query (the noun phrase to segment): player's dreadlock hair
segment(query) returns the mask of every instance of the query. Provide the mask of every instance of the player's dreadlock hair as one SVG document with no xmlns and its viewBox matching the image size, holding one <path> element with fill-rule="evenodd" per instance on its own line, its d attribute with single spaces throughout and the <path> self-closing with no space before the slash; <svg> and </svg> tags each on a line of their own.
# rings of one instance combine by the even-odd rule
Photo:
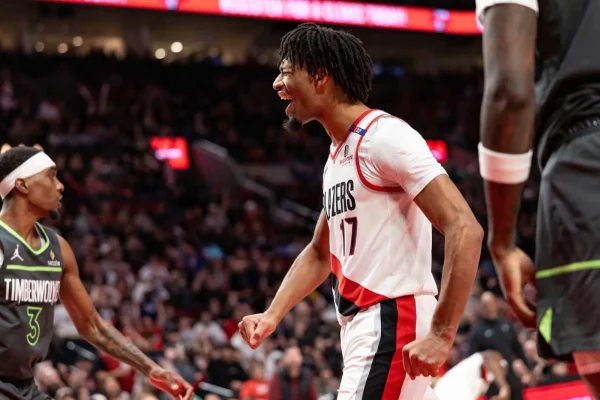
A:
<svg viewBox="0 0 600 400">
<path fill-rule="evenodd" d="M 366 102 L 371 88 L 371 81 L 373 64 L 361 41 L 356 36 L 344 31 L 336 30 L 311 23 L 304 23 L 282 37 L 279 53 L 279 64 L 286 60 L 305 69 L 311 75 L 315 75 L 319 69 L 325 69 L 345 94 L 349 102 Z"/>
<path fill-rule="evenodd" d="M 33 156 L 40 152 L 41 150 L 31 147 L 13 147 L 0 155 L 0 182 L 8 175 L 26 161 Z M 5 199 L 9 199 L 13 192 L 11 192 Z"/>
</svg>

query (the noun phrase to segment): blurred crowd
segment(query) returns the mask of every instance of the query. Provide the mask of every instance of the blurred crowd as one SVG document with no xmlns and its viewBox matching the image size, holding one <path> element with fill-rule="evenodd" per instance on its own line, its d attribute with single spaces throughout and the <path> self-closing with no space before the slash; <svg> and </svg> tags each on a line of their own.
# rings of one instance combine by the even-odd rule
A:
<svg viewBox="0 0 600 400">
<path fill-rule="evenodd" d="M 279 224 L 261 201 L 245 190 L 236 195 L 208 189 L 199 175 L 191 171 L 174 172 L 155 158 L 148 144 L 151 136 L 184 136 L 190 143 L 206 139 L 226 148 L 238 163 L 269 163 L 293 170 L 295 185 L 269 186 L 275 192 L 314 209 L 319 210 L 322 170 L 330 140 L 313 124 L 296 135 L 282 134 L 283 105 L 270 88 L 277 71 L 251 62 L 244 66 L 222 67 L 213 62 L 161 64 L 152 60 L 118 60 L 95 53 L 85 58 L 47 57 L 0 53 L 0 141 L 12 143 L 39 144 L 55 159 L 65 188 L 63 218 L 54 225 L 73 247 L 83 280 L 100 314 L 159 364 L 178 371 L 186 380 L 195 383 L 199 399 L 282 400 L 334 400 L 342 369 L 339 334 L 329 281 L 295 307 L 269 339 L 255 352 L 246 345 L 235 329 L 242 316 L 265 310 L 290 265 L 312 235 L 305 228 Z M 445 139 L 451 156 L 444 165 L 485 227 L 485 202 L 475 154 L 482 83 L 480 70 L 468 74 L 425 77 L 382 73 L 376 76 L 370 105 L 402 117 L 429 139 Z M 155 399 L 161 397 L 134 370 L 82 342 L 62 305 L 56 307 L 55 340 L 48 360 L 36 366 L 37 385 L 58 399 Z M 476 284 L 446 369 L 471 353 L 496 346 L 492 341 L 480 340 L 481 332 L 497 327 L 515 340 L 499 349 L 510 362 L 516 385 L 526 387 L 569 379 L 574 373 L 570 364 L 546 362 L 538 358 L 534 333 L 521 328 L 504 305 L 491 262 L 484 249 Z M 527 187 L 518 231 L 521 247 L 534 255 L 536 183 Z M 443 237 L 435 233 L 433 245 L 435 277 L 440 280 L 444 252 Z"/>
</svg>

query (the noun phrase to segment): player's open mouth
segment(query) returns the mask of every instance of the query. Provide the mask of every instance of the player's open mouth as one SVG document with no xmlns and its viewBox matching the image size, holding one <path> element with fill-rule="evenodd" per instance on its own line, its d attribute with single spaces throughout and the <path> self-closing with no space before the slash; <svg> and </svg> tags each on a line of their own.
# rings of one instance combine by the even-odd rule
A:
<svg viewBox="0 0 600 400">
<path fill-rule="evenodd" d="M 287 101 L 290 103 L 286 108 L 285 112 L 289 117 L 290 113 L 290 110 L 291 104 L 293 101 L 292 97 L 286 92 L 284 91 L 278 91 L 278 94 L 281 100 L 286 101 Z"/>
<path fill-rule="evenodd" d="M 282 91 L 278 91 L 278 94 L 281 100 L 288 101 L 292 101 L 292 97 L 286 92 Z"/>
</svg>

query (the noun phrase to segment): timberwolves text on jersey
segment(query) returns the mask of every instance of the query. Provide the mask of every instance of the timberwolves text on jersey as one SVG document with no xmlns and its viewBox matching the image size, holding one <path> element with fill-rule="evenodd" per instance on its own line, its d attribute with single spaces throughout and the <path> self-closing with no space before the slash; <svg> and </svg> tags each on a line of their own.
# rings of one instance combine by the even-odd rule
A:
<svg viewBox="0 0 600 400">
<path fill-rule="evenodd" d="M 22 303 L 45 303 L 54 304 L 58 302 L 60 287 L 60 281 L 23 279 L 13 278 L 4 278 L 5 288 L 5 300 L 14 302 L 18 305 Z"/>
<path fill-rule="evenodd" d="M 51 230 L 36 224 L 36 230 L 41 240 L 41 247 L 37 250 L 30 247 L 28 243 L 8 226 L 0 221 L 0 243 L 3 255 L 0 267 L 0 329 L 3 333 L 0 337 L 0 360 L 11 360 L 10 366 L 0 362 L 0 377 L 15 379 L 30 379 L 33 375 L 33 369 L 36 363 L 45 359 L 52 339 L 54 314 L 54 306 L 59 300 L 60 287 L 63 269 L 63 263 L 58 236 Z"/>
</svg>

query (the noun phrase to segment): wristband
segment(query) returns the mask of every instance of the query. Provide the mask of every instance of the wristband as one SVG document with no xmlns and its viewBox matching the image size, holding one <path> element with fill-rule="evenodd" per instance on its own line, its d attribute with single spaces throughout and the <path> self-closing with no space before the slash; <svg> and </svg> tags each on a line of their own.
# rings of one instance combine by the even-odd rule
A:
<svg viewBox="0 0 600 400">
<path fill-rule="evenodd" d="M 525 154 L 516 154 L 504 153 L 493 151 L 484 147 L 482 143 L 478 144 L 478 153 L 480 168 L 480 173 L 483 179 L 492 182 L 502 184 L 519 184 L 527 181 L 530 172 L 533 153 L 531 149 Z"/>
</svg>

